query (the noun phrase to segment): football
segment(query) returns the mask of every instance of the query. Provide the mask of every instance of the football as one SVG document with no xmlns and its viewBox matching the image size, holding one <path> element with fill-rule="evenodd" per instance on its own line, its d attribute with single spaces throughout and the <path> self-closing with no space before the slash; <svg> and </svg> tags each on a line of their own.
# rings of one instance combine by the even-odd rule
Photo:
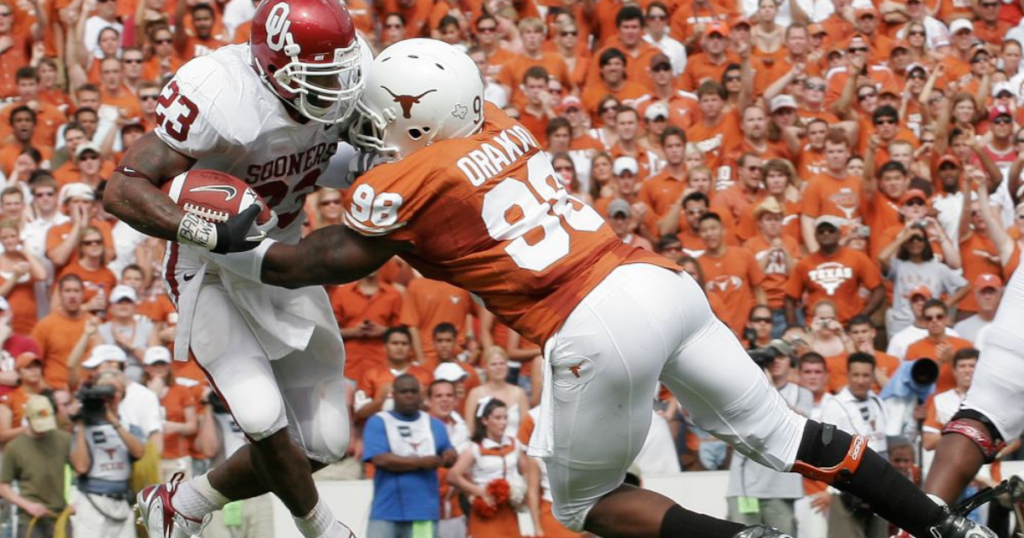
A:
<svg viewBox="0 0 1024 538">
<path fill-rule="evenodd" d="M 191 170 L 177 176 L 163 185 L 163 189 L 173 201 L 187 212 L 195 214 L 209 221 L 221 223 L 244 210 L 261 199 L 257 193 L 250 188 L 242 181 L 229 174 L 212 170 Z M 263 209 L 257 218 L 257 224 L 266 224 L 271 218 L 270 210 L 264 202 Z"/>
</svg>

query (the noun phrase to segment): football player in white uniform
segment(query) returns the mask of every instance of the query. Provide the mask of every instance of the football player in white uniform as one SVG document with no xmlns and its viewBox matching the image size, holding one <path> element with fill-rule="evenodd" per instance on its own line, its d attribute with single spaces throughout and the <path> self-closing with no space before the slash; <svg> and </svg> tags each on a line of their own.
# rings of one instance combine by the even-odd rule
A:
<svg viewBox="0 0 1024 538">
<path fill-rule="evenodd" d="M 345 226 L 330 226 L 313 232 L 295 246 L 268 241 L 225 262 L 224 267 L 248 279 L 292 287 L 357 280 L 398 254 L 419 270 L 475 293 L 490 310 L 517 331 L 543 343 L 545 362 L 541 411 L 530 445 L 531 454 L 545 458 L 557 519 L 570 529 L 610 538 L 782 538 L 782 532 L 761 525 L 748 527 L 695 513 L 656 493 L 622 484 L 648 433 L 657 382 L 667 385 L 701 426 L 760 464 L 823 481 L 863 499 L 873 510 L 916 536 L 936 538 L 995 538 L 993 532 L 963 517 L 948 513 L 867 445 L 867 439 L 795 414 L 712 310 L 696 282 L 662 258 L 622 244 L 592 208 L 570 197 L 555 179 L 555 173 L 528 132 L 497 108 L 483 102 L 483 84 L 472 60 L 440 41 L 413 39 L 389 47 L 374 61 L 349 139 L 392 156 L 397 162 L 379 165 L 360 177 L 345 194 Z"/>
<path fill-rule="evenodd" d="M 350 533 L 318 498 L 311 472 L 343 457 L 350 439 L 343 378 L 344 348 L 325 290 L 314 287 L 291 291 L 232 280 L 208 254 L 242 251 L 257 245 L 251 239 L 266 235 L 287 243 L 299 241 L 304 202 L 337 149 L 339 126 L 351 113 L 363 87 L 362 72 L 372 55 L 357 36 L 346 8 L 336 0 L 264 0 L 256 10 L 249 44 L 227 46 L 183 65 L 159 96 L 156 128 L 133 145 L 110 180 L 104 199 L 106 209 L 138 230 L 152 236 L 176 241 L 166 257 L 165 278 L 180 311 L 175 358 L 184 359 L 190 349 L 251 443 L 210 472 L 183 483 L 178 476 L 168 484 L 148 487 L 138 495 L 138 505 L 151 537 L 171 538 L 198 535 L 208 514 L 232 500 L 249 498 L 271 491 L 288 507 L 304 537 L 348 537 Z M 214 224 L 182 211 L 159 187 L 191 168 L 220 170 L 246 181 L 274 211 L 277 219 L 258 231 L 250 228 L 256 206 L 227 222 Z"/>
<path fill-rule="evenodd" d="M 1006 231 L 988 202 L 987 184 L 983 175 L 975 178 L 979 197 L 979 211 L 997 248 L 1004 270 L 1011 273 L 994 319 L 987 328 L 980 358 L 969 390 L 959 410 L 943 428 L 943 434 L 924 486 L 925 491 L 951 503 L 958 499 L 983 465 L 995 461 L 1013 440 L 1019 439 L 1024 430 L 1024 352 L 1024 338 L 1020 330 L 1020 320 L 1024 318 L 1024 271 L 1020 270 L 1021 254 L 1016 242 Z M 1020 175 L 1011 173 L 1010 189 L 1019 215 L 1024 196 Z M 1017 491 L 1014 500 L 1024 512 L 1024 502 Z"/>
</svg>

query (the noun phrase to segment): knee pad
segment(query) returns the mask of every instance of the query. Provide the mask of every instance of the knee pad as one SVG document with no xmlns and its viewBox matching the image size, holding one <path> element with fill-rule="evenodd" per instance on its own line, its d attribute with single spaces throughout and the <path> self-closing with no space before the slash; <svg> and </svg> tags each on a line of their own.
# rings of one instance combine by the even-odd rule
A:
<svg viewBox="0 0 1024 538">
<path fill-rule="evenodd" d="M 830 485 L 846 483 L 859 468 L 862 459 L 868 450 L 868 438 L 863 436 L 852 436 L 830 424 L 824 424 L 808 420 L 797 458 L 791 470 L 811 479 L 823 482 Z"/>
<path fill-rule="evenodd" d="M 266 438 L 287 426 L 287 419 L 282 398 L 275 387 L 254 387 L 248 385 L 236 387 L 239 390 L 232 390 L 229 394 L 220 393 L 221 400 L 225 401 L 237 425 L 251 441 L 259 441 Z M 253 396 L 262 393 L 262 397 Z"/>
<path fill-rule="evenodd" d="M 971 440 L 982 453 L 987 463 L 992 463 L 997 455 L 1006 445 L 999 431 L 988 417 L 976 410 L 961 408 L 942 429 L 942 435 L 953 434 L 959 434 Z M 980 428 L 968 422 L 967 419 L 982 423 L 984 427 Z"/>
</svg>

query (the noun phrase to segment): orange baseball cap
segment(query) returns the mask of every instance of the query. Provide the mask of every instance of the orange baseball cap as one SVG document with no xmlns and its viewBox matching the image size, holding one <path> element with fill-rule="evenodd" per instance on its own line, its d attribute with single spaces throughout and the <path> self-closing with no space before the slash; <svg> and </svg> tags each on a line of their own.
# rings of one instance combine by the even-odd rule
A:
<svg viewBox="0 0 1024 538">
<path fill-rule="evenodd" d="M 925 300 L 929 300 L 933 298 L 932 292 L 930 290 L 927 286 L 923 285 L 912 289 L 908 295 L 909 299 L 913 300 L 914 297 L 919 296 L 924 296 Z"/>
<path fill-rule="evenodd" d="M 729 33 L 729 28 L 724 22 L 718 21 L 713 21 L 708 23 L 704 33 L 705 36 L 709 36 L 716 33 L 724 37 L 728 37 Z"/>
<path fill-rule="evenodd" d="M 974 286 L 976 290 L 982 290 L 988 288 L 1002 289 L 1003 285 L 1002 279 L 997 275 L 990 273 L 981 273 L 974 281 Z"/>
</svg>

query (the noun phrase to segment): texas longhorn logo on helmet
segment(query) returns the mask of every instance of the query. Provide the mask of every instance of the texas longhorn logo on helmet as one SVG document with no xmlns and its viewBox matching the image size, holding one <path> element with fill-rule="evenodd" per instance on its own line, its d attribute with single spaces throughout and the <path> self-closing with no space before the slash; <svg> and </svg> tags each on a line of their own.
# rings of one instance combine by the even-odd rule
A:
<svg viewBox="0 0 1024 538">
<path fill-rule="evenodd" d="M 411 115 L 412 105 L 420 103 L 420 99 L 429 94 L 438 91 L 434 89 L 429 90 L 417 96 L 405 95 L 397 95 L 391 90 L 385 86 L 381 86 L 384 90 L 388 92 L 394 100 L 394 102 L 399 103 L 402 109 L 404 119 L 411 119 Z"/>
</svg>

